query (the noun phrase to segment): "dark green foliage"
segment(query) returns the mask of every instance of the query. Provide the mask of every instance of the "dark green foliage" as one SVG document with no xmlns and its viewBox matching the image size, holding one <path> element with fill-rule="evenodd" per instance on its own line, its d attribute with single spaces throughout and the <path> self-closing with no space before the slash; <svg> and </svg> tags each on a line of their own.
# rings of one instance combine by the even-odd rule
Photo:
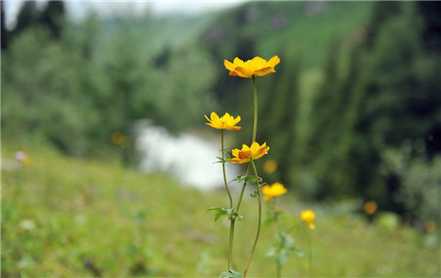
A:
<svg viewBox="0 0 441 278">
<path fill-rule="evenodd" d="M 419 224 L 433 222 L 441 223 L 440 199 L 441 193 L 441 158 L 437 157 L 431 161 L 419 158 L 413 158 L 410 148 L 403 148 L 401 149 L 392 149 L 385 151 L 383 156 L 384 162 L 384 168 L 389 174 L 394 176 L 400 186 L 399 193 L 395 196 L 397 200 L 403 204 L 406 210 L 404 212 L 407 220 Z"/>
<path fill-rule="evenodd" d="M 5 137 L 26 139 L 21 134 L 35 134 L 42 135 L 59 148 L 69 153 L 80 153 L 85 151 L 85 146 L 87 141 L 86 132 L 89 126 L 97 122 L 97 115 L 92 106 L 89 96 L 79 95 L 78 93 L 81 89 L 81 73 L 75 69 L 84 61 L 76 52 L 67 51 L 65 46 L 48 40 L 48 35 L 42 30 L 33 30 L 29 32 L 25 32 L 13 41 L 4 62 L 3 77 L 3 95 L 6 105 L 2 106 L 2 125 Z"/>
<path fill-rule="evenodd" d="M 423 41 L 426 48 L 431 51 L 439 53 L 441 52 L 441 36 L 439 35 L 441 31 L 441 16 L 440 18 L 441 3 L 438 1 L 421 1 L 416 4 L 418 11 L 422 16 L 423 25 L 422 34 Z"/>
<path fill-rule="evenodd" d="M 263 94 L 262 101 L 263 105 L 260 116 L 261 122 L 261 127 L 258 138 L 258 141 L 262 142 L 266 141 L 271 148 L 270 153 L 270 159 L 275 160 L 278 165 L 277 173 L 267 176 L 269 182 L 279 181 L 286 184 L 289 187 L 296 185 L 297 174 L 296 163 L 298 160 L 299 150 L 295 149 L 298 145 L 297 138 L 297 124 L 299 112 L 299 89 L 300 63 L 294 59 L 294 61 L 284 60 L 284 64 L 281 64 L 278 69 L 277 76 L 273 78 L 262 93 Z M 281 55 L 282 59 L 285 55 Z"/>
<path fill-rule="evenodd" d="M 314 101 L 313 110 L 313 116 L 311 120 L 311 133 L 309 139 L 308 150 L 303 158 L 307 170 L 302 173 L 300 188 L 305 195 L 321 199 L 334 194 L 338 195 L 348 193 L 351 189 L 346 186 L 351 183 L 352 176 L 350 169 L 355 168 L 352 159 L 358 154 L 351 154 L 350 144 L 359 144 L 353 132 L 354 121 L 360 102 L 360 95 L 357 82 L 360 78 L 359 69 L 362 65 L 360 50 L 356 47 L 349 51 L 349 64 L 342 68 L 342 51 L 339 44 L 335 43 L 330 51 L 324 71 L 324 78 L 321 85 L 318 89 L 319 92 Z M 326 180 L 327 186 L 321 186 Z M 309 173 L 312 167 L 314 174 Z M 342 167 L 334 167 L 338 164 Z"/>
<path fill-rule="evenodd" d="M 375 2 L 372 8 L 372 13 L 370 21 L 368 28 L 368 31 L 366 39 L 366 47 L 372 47 L 376 38 L 381 30 L 383 26 L 387 21 L 400 13 L 401 9 L 401 3 L 394 1 L 388 2 Z"/>
<path fill-rule="evenodd" d="M 397 197 L 403 185 L 403 178 L 383 168 L 385 151 L 389 148 L 400 148 L 406 146 L 410 148 L 411 160 L 436 156 L 439 151 L 433 144 L 429 148 L 428 143 L 432 142 L 441 118 L 440 55 L 426 50 L 422 35 L 425 22 L 413 4 L 388 4 L 378 3 L 373 16 L 373 22 L 368 29 L 373 31 L 358 44 L 354 45 L 345 75 L 345 67 L 339 67 L 339 59 L 331 56 L 326 69 L 324 83 L 316 99 L 313 131 L 310 142 L 311 155 L 310 160 L 316 180 L 317 189 L 313 194 L 320 198 L 353 195 L 375 200 L 380 204 L 380 208 L 392 210 L 402 213 L 411 208 L 408 202 Z M 420 191 L 427 190 L 421 186 Z"/>
</svg>

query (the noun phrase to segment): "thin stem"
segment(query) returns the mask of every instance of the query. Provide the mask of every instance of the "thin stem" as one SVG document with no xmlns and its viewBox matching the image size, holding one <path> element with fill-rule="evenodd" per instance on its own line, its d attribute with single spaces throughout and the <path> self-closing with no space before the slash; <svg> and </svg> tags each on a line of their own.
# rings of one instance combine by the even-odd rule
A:
<svg viewBox="0 0 441 278">
<path fill-rule="evenodd" d="M 258 114 L 258 101 L 257 90 L 256 85 L 255 78 L 253 75 L 252 79 L 253 91 L 253 125 L 252 140 L 251 144 L 252 143 L 256 141 L 257 132 Z"/>
<path fill-rule="evenodd" d="M 246 277 L 254 255 L 258 240 L 259 240 L 261 229 L 262 208 L 262 198 L 259 184 L 257 184 L 257 189 L 258 209 L 258 219 L 256 235 L 254 240 L 249 258 L 244 271 L 244 277 Z M 253 160 L 251 160 L 251 164 L 255 175 L 257 179 L 258 177 L 257 169 Z"/>
<path fill-rule="evenodd" d="M 232 217 L 230 220 L 229 240 L 229 247 L 228 260 L 228 270 L 230 270 L 232 269 L 233 259 L 233 246 L 234 240 L 235 222 L 235 218 Z"/>
<path fill-rule="evenodd" d="M 224 130 L 221 130 L 221 148 L 222 166 L 223 176 L 225 189 L 227 193 L 229 201 L 229 208 L 232 209 L 233 207 L 233 201 L 231 193 L 229 189 L 226 175 L 225 158 L 224 134 Z M 234 232 L 235 221 L 234 217 L 230 217 L 230 221 L 229 240 L 227 266 L 228 270 L 232 269 L 233 254 Z"/>
<path fill-rule="evenodd" d="M 233 206 L 233 201 L 231 193 L 229 189 L 226 175 L 225 160 L 225 156 L 224 137 L 224 130 L 221 130 L 221 147 L 222 165 L 223 176 L 224 182 L 224 186 L 228 196 L 229 200 L 229 207 L 232 208 Z"/>
<path fill-rule="evenodd" d="M 238 213 L 243 199 L 243 197 L 247 183 L 246 180 L 245 180 L 242 187 L 239 197 L 238 202 L 236 207 L 235 212 Z M 248 165 L 245 173 L 245 176 L 247 176 L 249 171 L 249 167 Z"/>
</svg>

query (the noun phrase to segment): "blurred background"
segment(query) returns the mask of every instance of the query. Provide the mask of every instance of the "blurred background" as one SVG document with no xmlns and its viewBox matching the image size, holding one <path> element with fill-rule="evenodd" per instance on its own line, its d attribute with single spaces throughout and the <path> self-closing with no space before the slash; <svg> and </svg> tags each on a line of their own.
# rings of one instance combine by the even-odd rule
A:
<svg viewBox="0 0 441 278">
<path fill-rule="evenodd" d="M 192 223 L 147 225 L 149 216 L 167 218 L 173 210 L 199 215 L 201 225 L 207 226 L 205 211 L 210 205 L 202 202 L 195 206 L 194 199 L 223 200 L 221 171 L 215 162 L 219 147 L 217 134 L 204 125 L 203 115 L 215 111 L 242 115 L 243 131 L 227 138 L 229 149 L 249 141 L 251 123 L 251 81 L 229 77 L 223 66 L 223 59 L 280 56 L 281 62 L 275 75 L 257 79 L 260 101 L 258 141 L 271 145 L 270 155 L 257 166 L 267 182 L 281 181 L 290 189 L 286 207 L 307 204 L 340 219 L 342 211 L 350 213 L 362 225 L 378 223 L 389 228 L 402 224 L 412 231 L 412 247 L 392 248 L 396 257 L 409 251 L 409 261 L 381 265 L 357 255 L 366 264 L 337 268 L 338 262 L 329 263 L 327 248 L 317 250 L 323 260 L 322 275 L 371 275 L 391 274 L 440 275 L 439 227 L 441 220 L 441 5 L 437 2 L 317 2 L 179 1 L 25 1 L 3 0 L 1 6 L 2 103 L 1 108 L 2 141 L 3 231 L 2 273 L 10 278 L 25 273 L 72 275 L 142 275 L 147 276 L 190 275 L 208 277 L 222 264 L 222 253 L 203 249 L 213 242 L 213 250 L 222 243 L 223 237 L 212 239 L 208 234 L 212 226 L 194 233 Z M 176 246 L 163 245 L 153 234 L 147 244 L 145 234 L 168 230 L 174 235 L 182 228 L 201 253 L 196 262 L 178 255 L 182 238 L 176 238 Z M 114 230 L 112 243 L 95 241 L 99 234 L 83 241 L 86 231 L 117 225 L 125 226 L 129 220 L 132 237 L 121 241 L 121 234 Z M 402 242 L 404 236 L 372 230 L 369 236 L 362 233 L 368 226 L 360 226 L 352 244 L 366 237 L 368 246 L 392 238 Z M 187 203 L 179 198 L 179 194 L 192 194 L 188 208 L 163 208 L 170 199 L 185 207 Z M 124 259 L 115 264 L 115 257 L 103 255 L 111 243 Z M 425 269 L 416 257 L 426 252 L 431 261 Z M 241 168 L 229 168 L 231 179 L 240 174 Z M 47 251 L 53 253 L 46 264 L 40 261 Z M 99 219 L 103 214 L 110 215 L 107 223 Z M 301 275 L 303 267 L 299 266 L 292 273 Z M 329 227 L 339 227 L 339 222 L 330 221 Z M 358 230 L 345 221 L 343 227 Z M 54 208 L 66 214 L 55 216 Z"/>
</svg>

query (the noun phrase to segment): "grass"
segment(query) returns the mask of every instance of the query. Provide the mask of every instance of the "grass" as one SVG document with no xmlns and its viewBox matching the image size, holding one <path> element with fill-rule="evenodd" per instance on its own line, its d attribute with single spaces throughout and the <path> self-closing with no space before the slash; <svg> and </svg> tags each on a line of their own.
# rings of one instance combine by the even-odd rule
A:
<svg viewBox="0 0 441 278">
<path fill-rule="evenodd" d="M 227 225 L 221 221 L 215 223 L 206 208 L 226 205 L 226 199 L 223 192 L 201 192 L 191 188 L 180 186 L 175 180 L 160 174 L 148 175 L 122 168 L 115 163 L 90 161 L 68 158 L 47 149 L 29 152 L 32 160 L 31 164 L 23 168 L 14 167 L 14 149 L 5 147 L 2 154 L 2 241 L 2 277 L 88 277 L 92 276 L 121 277 L 136 275 L 148 277 L 216 277 L 225 267 Z M 371 225 L 348 210 L 331 207 L 312 205 L 318 212 L 317 229 L 313 232 L 312 277 L 439 277 L 440 249 L 424 247 L 424 236 L 409 228 L 401 226 L 393 229 L 388 229 L 381 225 Z M 254 235 L 255 215 L 255 200 L 247 199 L 244 204 L 242 214 L 246 217 L 239 223 L 235 252 L 235 262 L 243 267 Z M 251 268 L 250 277 L 274 277 L 274 263 L 265 256 L 274 234 L 274 228 L 264 227 L 262 239 L 258 246 L 256 259 Z M 307 252 L 305 230 L 295 217 L 305 205 L 288 196 L 282 205 L 290 214 L 282 219 L 285 226 L 294 227 L 293 233 L 297 246 Z M 291 256 L 284 273 L 288 277 L 304 277 L 308 275 L 306 257 L 295 257 Z"/>
</svg>

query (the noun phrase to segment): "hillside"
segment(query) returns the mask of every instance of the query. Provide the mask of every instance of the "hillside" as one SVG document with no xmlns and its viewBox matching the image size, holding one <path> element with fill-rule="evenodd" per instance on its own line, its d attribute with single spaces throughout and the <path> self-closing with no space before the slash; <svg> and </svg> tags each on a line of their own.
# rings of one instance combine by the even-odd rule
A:
<svg viewBox="0 0 441 278">
<path fill-rule="evenodd" d="M 242 52 L 268 57 L 277 53 L 285 53 L 289 59 L 301 56 L 303 66 L 308 69 L 317 68 L 323 63 L 329 47 L 334 40 L 350 37 L 352 33 L 362 30 L 370 15 L 371 3 L 332 2 L 328 3 L 322 2 L 308 3 L 287 1 L 285 2 L 251 2 L 223 12 L 209 25 L 202 36 L 202 41 L 207 44 L 210 51 L 215 55 L 231 58 Z"/>
<path fill-rule="evenodd" d="M 149 277 L 215 277 L 224 269 L 225 237 L 227 226 L 220 222 L 215 223 L 206 208 L 223 205 L 226 201 L 223 192 L 202 193 L 190 188 L 181 187 L 177 182 L 163 175 L 146 175 L 130 170 L 123 169 L 116 164 L 66 158 L 50 150 L 29 150 L 31 162 L 23 168 L 15 168 L 13 148 L 5 147 L 2 154 L 2 183 L 3 189 L 2 212 L 2 276 L 13 277 L 19 274 L 32 277 L 37 273 L 43 276 L 83 277 L 88 276 L 122 277 L 132 275 L 141 275 Z M 429 248 L 430 238 L 426 238 L 407 228 L 368 224 L 343 206 L 335 207 L 314 207 L 318 212 L 317 229 L 313 232 L 312 276 L 365 277 L 432 277 L 440 274 L 438 266 L 440 250 Z M 249 235 L 253 233 L 254 213 L 254 201 L 246 200 L 243 212 L 245 225 L 239 224 L 239 233 L 237 239 L 236 258 L 242 263 L 246 257 L 250 244 Z M 262 241 L 258 247 L 257 259 L 252 268 L 251 277 L 272 277 L 274 273 L 265 255 L 273 237 L 274 228 L 265 227 Z M 294 199 L 287 198 L 282 206 L 293 216 L 283 219 L 285 227 L 292 227 L 297 246 L 307 252 L 306 235 L 296 217 L 300 209 L 307 207 Z M 303 277 L 307 274 L 306 257 L 290 257 L 285 274 L 291 277 Z"/>
</svg>

